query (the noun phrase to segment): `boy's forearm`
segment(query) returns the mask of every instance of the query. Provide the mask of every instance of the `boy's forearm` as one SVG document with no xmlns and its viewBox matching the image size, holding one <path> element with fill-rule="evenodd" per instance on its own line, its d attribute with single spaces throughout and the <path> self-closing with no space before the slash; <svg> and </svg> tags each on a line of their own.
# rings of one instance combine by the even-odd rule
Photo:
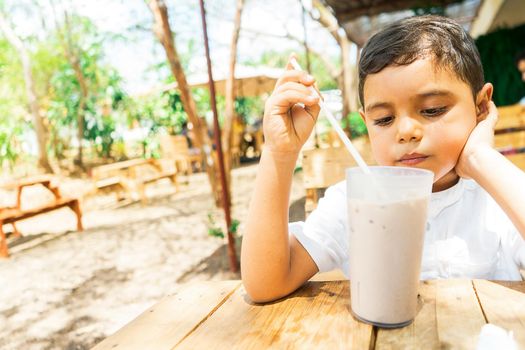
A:
<svg viewBox="0 0 525 350">
<path fill-rule="evenodd" d="M 525 173 L 513 164 L 504 156 L 496 150 L 491 148 L 487 148 L 475 155 L 472 162 L 472 176 L 493 198 L 505 212 L 525 240 Z"/>
<path fill-rule="evenodd" d="M 250 205 L 246 227 L 243 239 L 241 258 L 242 277 L 246 288 L 251 295 L 262 290 L 269 292 L 280 289 L 285 281 L 290 269 L 290 248 L 288 234 L 288 210 L 289 198 L 293 173 L 297 158 L 297 154 L 276 154 L 266 149 L 262 153 L 259 165 L 254 191 Z"/>
</svg>

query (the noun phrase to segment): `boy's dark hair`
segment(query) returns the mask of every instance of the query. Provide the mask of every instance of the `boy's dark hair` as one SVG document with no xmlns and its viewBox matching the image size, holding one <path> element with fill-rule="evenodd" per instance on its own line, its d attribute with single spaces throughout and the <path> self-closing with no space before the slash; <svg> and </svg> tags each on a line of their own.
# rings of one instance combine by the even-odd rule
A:
<svg viewBox="0 0 525 350">
<path fill-rule="evenodd" d="M 359 98 L 362 106 L 364 106 L 364 84 L 368 75 L 380 72 L 385 67 L 393 65 L 407 65 L 422 57 L 431 56 L 436 66 L 446 68 L 455 73 L 458 78 L 468 84 L 471 88 L 474 98 L 484 85 L 484 75 L 478 50 L 474 41 L 458 23 L 446 17 L 430 15 L 412 17 L 395 22 L 371 37 L 363 48 L 359 64 Z"/>
<path fill-rule="evenodd" d="M 521 60 L 525 60 L 525 49 L 524 49 L 517 53 L 517 54 L 515 58 L 515 65 L 518 66 L 518 65 Z"/>
</svg>

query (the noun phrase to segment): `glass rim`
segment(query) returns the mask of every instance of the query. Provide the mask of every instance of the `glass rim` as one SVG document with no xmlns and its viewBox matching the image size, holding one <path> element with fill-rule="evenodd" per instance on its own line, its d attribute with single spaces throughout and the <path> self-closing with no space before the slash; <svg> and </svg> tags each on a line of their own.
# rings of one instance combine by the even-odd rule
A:
<svg viewBox="0 0 525 350">
<path fill-rule="evenodd" d="M 419 178 L 424 175 L 429 175 L 434 176 L 434 174 L 431 170 L 409 167 L 393 166 L 389 166 L 373 165 L 368 167 L 372 172 L 373 175 L 378 176 L 394 176 L 413 177 L 417 177 Z M 356 174 L 360 174 L 364 176 L 368 176 L 371 174 L 366 174 L 359 166 L 350 167 L 345 169 L 345 175 Z M 396 170 L 394 171 L 403 170 L 414 172 L 411 174 L 397 174 L 393 172 L 388 174 L 375 173 L 373 169 L 379 169 Z"/>
</svg>

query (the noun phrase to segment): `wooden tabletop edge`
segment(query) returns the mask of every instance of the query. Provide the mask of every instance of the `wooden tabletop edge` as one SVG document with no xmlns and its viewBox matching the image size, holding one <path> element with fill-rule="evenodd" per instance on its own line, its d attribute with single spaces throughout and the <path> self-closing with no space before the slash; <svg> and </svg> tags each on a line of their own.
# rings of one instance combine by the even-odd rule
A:
<svg viewBox="0 0 525 350">
<path fill-rule="evenodd" d="M 185 335 L 175 344 L 172 349 L 176 348 L 186 339 L 193 333 L 213 315 L 242 285 L 241 281 L 234 280 L 237 282 L 234 286 L 231 291 L 229 291 L 211 311 L 202 319 Z M 235 282 L 233 281 L 226 281 L 229 282 Z"/>
</svg>

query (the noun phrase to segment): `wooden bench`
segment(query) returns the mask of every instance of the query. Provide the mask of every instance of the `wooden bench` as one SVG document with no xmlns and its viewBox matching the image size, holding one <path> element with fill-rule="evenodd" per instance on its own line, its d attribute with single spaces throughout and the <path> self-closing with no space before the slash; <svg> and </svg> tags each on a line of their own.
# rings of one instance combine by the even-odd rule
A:
<svg viewBox="0 0 525 350">
<path fill-rule="evenodd" d="M 162 155 L 163 158 L 173 160 L 176 165 L 177 171 L 190 175 L 193 173 L 194 164 L 199 171 L 203 169 L 204 158 L 199 149 L 189 147 L 187 139 L 184 135 L 163 135 L 160 140 Z"/>
<path fill-rule="evenodd" d="M 13 227 L 13 233 L 16 238 L 22 235 L 15 226 L 15 222 L 52 211 L 65 207 L 69 207 L 75 214 L 77 218 L 77 231 L 83 231 L 82 218 L 82 213 L 78 198 L 63 198 L 60 193 L 59 187 L 55 185 L 52 176 L 42 176 L 29 178 L 3 185 L 2 188 L 7 189 L 13 189 L 17 192 L 16 203 L 14 207 L 0 208 L 0 257 L 8 257 L 9 255 L 6 236 L 2 226 L 10 223 Z M 24 188 L 35 185 L 41 185 L 48 189 L 54 196 L 54 200 L 44 205 L 28 209 L 22 209 L 21 196 Z"/>
<path fill-rule="evenodd" d="M 147 167 L 155 171 L 147 173 L 141 173 L 138 167 L 133 168 L 132 174 L 134 183 L 139 194 L 140 198 L 143 203 L 147 203 L 147 198 L 145 192 L 146 185 L 157 181 L 166 178 L 170 180 L 175 186 L 177 192 L 179 189 L 177 179 L 177 170 L 168 159 L 148 159 Z"/>
<path fill-rule="evenodd" d="M 345 169 L 356 166 L 357 165 L 345 147 L 330 147 L 328 148 L 322 148 L 303 150 L 302 164 L 303 170 L 303 181 L 306 192 L 305 211 L 306 215 L 310 214 L 317 206 L 317 202 L 321 196 L 319 192 L 321 192 L 328 187 L 337 183 L 345 179 Z M 353 145 L 355 146 L 368 164 L 372 165 L 376 164 L 373 158 L 368 137 L 361 137 L 356 139 L 352 140 Z"/>
<path fill-rule="evenodd" d="M 495 128 L 494 146 L 511 161 L 517 166 L 523 170 L 525 170 L 525 106 L 521 105 L 511 105 L 513 106 L 498 107 L 498 121 Z"/>
<path fill-rule="evenodd" d="M 136 193 L 143 203 L 147 203 L 147 198 L 145 194 L 145 186 L 160 179 L 169 178 L 178 190 L 178 185 L 176 177 L 177 171 L 173 166 L 170 167 L 171 161 L 164 159 L 132 159 L 130 160 L 113 163 L 96 167 L 92 169 L 92 177 L 97 191 L 115 191 L 118 201 L 126 197 L 133 198 Z"/>
</svg>

